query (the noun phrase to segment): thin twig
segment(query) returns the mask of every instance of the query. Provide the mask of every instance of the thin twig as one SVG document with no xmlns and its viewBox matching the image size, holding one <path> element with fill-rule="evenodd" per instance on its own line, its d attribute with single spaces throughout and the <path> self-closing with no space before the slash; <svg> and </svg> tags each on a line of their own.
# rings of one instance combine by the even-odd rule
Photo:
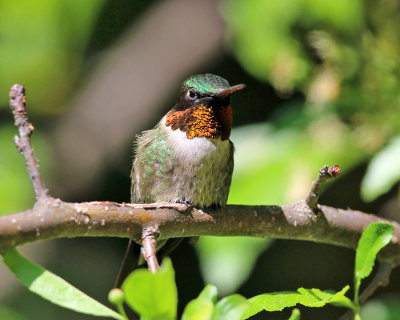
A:
<svg viewBox="0 0 400 320">
<path fill-rule="evenodd" d="M 148 267 L 149 270 L 154 273 L 159 269 L 159 265 L 157 260 L 156 253 L 155 239 L 157 234 L 158 234 L 157 230 L 158 229 L 153 227 L 149 227 L 144 229 L 143 234 L 142 244 L 143 248 L 143 256 L 147 263 Z"/>
<path fill-rule="evenodd" d="M 363 291 L 360 296 L 359 300 L 360 304 L 364 304 L 371 295 L 380 287 L 384 287 L 388 285 L 389 284 L 389 280 L 392 269 L 392 265 L 390 263 L 382 262 L 379 265 L 379 266 L 378 270 L 374 277 L 368 285 Z"/>
<path fill-rule="evenodd" d="M 345 312 L 344 315 L 339 318 L 339 320 L 349 320 L 353 319 L 354 315 L 354 314 L 353 310 L 349 310 Z"/>
<path fill-rule="evenodd" d="M 368 285 L 363 291 L 360 295 L 359 300 L 360 305 L 364 304 L 368 299 L 379 287 L 383 287 L 388 285 L 390 276 L 393 266 L 389 263 L 385 261 L 381 261 L 379 265 L 378 271 L 377 272 L 371 281 Z M 354 313 L 353 310 L 348 310 L 339 320 L 348 320 L 352 319 Z"/>
<path fill-rule="evenodd" d="M 318 201 L 322 188 L 324 184 L 327 179 L 333 178 L 340 174 L 340 169 L 338 165 L 335 165 L 331 167 L 325 165 L 319 170 L 319 175 L 316 180 L 312 183 L 312 186 L 310 191 L 306 199 L 306 202 L 312 211 L 316 212 L 318 203 Z"/>
<path fill-rule="evenodd" d="M 34 128 L 27 120 L 24 87 L 20 85 L 14 85 L 10 90 L 10 103 L 20 135 L 14 139 L 20 153 L 24 156 L 37 201 L 33 209 L 23 212 L 0 217 L 0 254 L 16 246 L 35 241 L 65 237 L 92 236 L 107 236 L 128 237 L 134 240 L 142 240 L 145 257 L 151 270 L 155 272 L 159 267 L 155 253 L 155 239 L 181 238 L 205 235 L 222 236 L 246 236 L 306 240 L 355 248 L 363 230 L 372 222 L 390 222 L 384 219 L 357 211 L 339 209 L 318 205 L 318 198 L 325 180 L 340 174 L 339 166 L 322 168 L 306 200 L 287 206 L 251 206 L 229 205 L 217 210 L 210 209 L 206 212 L 192 207 L 166 203 L 146 204 L 121 204 L 109 202 L 69 203 L 48 196 L 48 191 L 40 175 L 38 163 L 34 156 L 30 138 Z M 384 248 L 380 256 L 386 264 L 378 272 L 379 278 L 368 286 L 361 296 L 361 302 L 373 293 L 379 285 L 386 283 L 392 267 L 400 264 L 400 225 L 392 221 L 395 231 L 391 244 Z M 315 214 L 317 208 L 322 214 Z"/>
<path fill-rule="evenodd" d="M 16 84 L 11 87 L 9 94 L 10 98 L 10 105 L 12 109 L 15 121 L 15 124 L 19 132 L 19 137 L 15 135 L 14 141 L 19 152 L 24 156 L 29 175 L 33 186 L 36 200 L 43 199 L 48 196 L 48 191 L 40 175 L 38 162 L 34 155 L 30 140 L 34 128 L 32 124 L 28 122 L 27 113 L 25 103 L 26 99 L 24 86 Z"/>
</svg>

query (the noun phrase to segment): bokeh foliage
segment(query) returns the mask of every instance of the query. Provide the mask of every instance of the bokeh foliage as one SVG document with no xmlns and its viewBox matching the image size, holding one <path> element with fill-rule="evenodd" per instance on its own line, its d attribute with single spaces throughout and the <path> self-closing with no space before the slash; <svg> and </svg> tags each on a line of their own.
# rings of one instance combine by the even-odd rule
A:
<svg viewBox="0 0 400 320">
<path fill-rule="evenodd" d="M 7 266 L 14 274 L 28 289 L 55 304 L 80 313 L 122 320 L 128 320 L 124 306 L 124 302 L 138 314 L 141 319 L 156 320 L 173 320 L 177 318 L 178 294 L 175 279 L 175 273 L 170 259 L 166 258 L 159 269 L 155 272 L 142 268 L 134 270 L 126 279 L 120 288 L 114 288 L 109 292 L 108 299 L 118 309 L 119 314 L 113 311 L 74 287 L 66 281 L 22 256 L 14 247 L 3 254 L 3 260 Z M 219 301 L 218 289 L 210 284 L 205 287 L 197 298 L 188 303 L 182 315 L 182 320 L 245 320 L 263 311 L 274 312 L 293 307 L 299 304 L 310 308 L 320 308 L 330 304 L 351 309 L 355 315 L 354 320 L 360 320 L 359 289 L 362 280 L 371 274 L 378 252 L 392 240 L 395 227 L 389 223 L 372 223 L 363 231 L 357 247 L 354 279 L 355 283 L 354 301 L 345 296 L 350 288 L 347 284 L 339 293 L 331 290 L 323 291 L 317 288 L 307 289 L 302 287 L 294 291 L 285 291 L 262 294 L 248 299 L 238 294 L 233 294 L 225 297 Z M 296 311 L 291 317 L 299 318 L 300 311 Z"/>
<path fill-rule="evenodd" d="M 339 164 L 343 172 L 350 172 L 353 167 L 369 159 L 378 153 L 363 185 L 363 200 L 370 201 L 389 190 L 399 179 L 400 172 L 398 164 L 400 153 L 397 148 L 391 148 L 390 157 L 379 156 L 379 151 L 390 139 L 398 134 L 400 127 L 400 63 L 399 4 L 395 1 L 372 2 L 368 1 L 330 1 L 315 0 L 293 1 L 289 0 L 275 1 L 227 1 L 221 3 L 221 13 L 227 22 L 229 46 L 243 67 L 256 78 L 273 86 L 278 95 L 287 98 L 290 103 L 283 103 L 275 113 L 274 123 L 247 126 L 235 130 L 232 139 L 236 144 L 235 170 L 229 199 L 229 203 L 252 204 L 285 204 L 304 198 L 319 168 L 324 164 Z M 206 278 L 217 280 L 221 287 L 225 288 L 224 278 L 232 287 L 232 279 L 237 279 L 239 285 L 244 276 L 242 267 L 240 272 L 242 277 L 237 277 L 235 267 L 247 262 L 252 266 L 254 259 L 241 259 L 241 253 L 258 255 L 260 251 L 256 241 L 248 240 L 248 245 L 240 251 L 228 250 L 230 246 L 235 246 L 237 240 L 216 239 L 199 244 L 201 255 L 208 261 L 213 257 L 220 260 L 204 271 Z M 303 99 L 289 99 L 293 94 L 301 92 Z M 223 263 L 230 260 L 235 261 L 230 269 Z M 230 259 L 225 258 L 230 251 Z"/>
<path fill-rule="evenodd" d="M 400 126 L 398 119 L 400 111 L 399 75 L 400 67 L 400 32 L 398 27 L 399 11 L 399 3 L 394 0 L 377 2 L 371 1 L 347 1 L 343 0 L 328 2 L 320 0 L 296 1 L 285 0 L 281 1 L 227 1 L 223 2 L 221 11 L 227 22 L 230 36 L 230 45 L 243 67 L 259 79 L 270 83 L 282 94 L 288 94 L 294 90 L 299 90 L 304 94 L 308 111 L 317 113 L 333 111 L 354 130 L 358 129 L 364 136 L 364 141 L 372 141 L 371 149 L 379 147 L 385 142 L 384 138 L 397 133 Z"/>
<path fill-rule="evenodd" d="M 86 1 L 72 0 L 52 1 L 46 0 L 13 2 L 15 1 L 0 0 L 0 115 L 9 114 L 8 105 L 8 91 L 13 83 L 22 83 L 27 88 L 29 117 L 58 113 L 63 108 L 66 100 L 76 86 L 78 76 L 81 71 L 85 50 L 93 25 L 103 1 L 90 0 Z M 8 121 L 0 122 L 0 214 L 5 214 L 27 209 L 33 204 L 33 193 L 27 176 L 23 158 L 17 153 L 13 143 L 13 136 L 17 133 L 11 122 L 11 117 L 7 117 Z M 50 163 L 50 150 L 40 132 L 34 134 L 33 144 L 40 160 L 42 172 L 47 173 Z"/>
<path fill-rule="evenodd" d="M 98 0 L 90 0 L 84 1 L 74 0 L 70 1 L 66 0 L 57 1 L 45 0 L 16 2 L 12 1 L 0 0 L 0 92 L 0 107 L 7 107 L 7 97 L 6 93 L 11 85 L 15 83 L 23 83 L 28 89 L 30 103 L 35 106 L 34 113 L 43 108 L 48 113 L 53 113 L 59 111 L 74 88 L 82 65 L 85 49 L 95 20 L 104 1 Z M 46 96 L 47 104 L 43 104 L 43 96 Z"/>
<path fill-rule="evenodd" d="M 241 188 L 234 184 L 230 200 L 235 203 L 275 202 L 279 203 L 296 200 L 290 197 L 290 185 L 295 185 L 293 172 L 298 172 L 310 181 L 310 175 L 324 162 L 339 163 L 344 171 L 377 153 L 392 137 L 398 135 L 400 127 L 400 71 L 399 2 L 390 0 L 381 2 L 361 1 L 334 1 L 329 3 L 319 0 L 297 1 L 222 1 L 221 11 L 228 25 L 229 45 L 244 68 L 254 76 L 272 85 L 280 95 L 289 96 L 300 91 L 305 99 L 282 105 L 283 111 L 276 112 L 275 125 L 268 127 L 260 125 L 258 129 L 244 129 L 236 135 L 240 142 L 246 140 L 238 149 L 238 157 L 244 156 L 244 162 L 239 158 L 236 172 Z M 240 179 L 243 166 L 252 167 L 247 184 Z M 389 183 L 381 188 L 384 193 L 397 181 L 398 169 Z M 375 197 L 365 195 L 365 200 L 372 200 L 381 194 L 377 189 Z M 387 171 L 393 160 L 384 164 Z M 393 159 L 400 153 L 393 151 Z M 267 180 L 274 180 L 273 184 L 268 184 Z M 373 181 L 365 183 L 372 185 Z"/>
<path fill-rule="evenodd" d="M 256 78 L 266 89 L 272 86 L 280 100 L 278 106 L 272 109 L 267 121 L 254 115 L 252 124 L 233 130 L 232 139 L 236 147 L 235 168 L 229 203 L 252 204 L 284 204 L 303 199 L 319 168 L 326 164 L 339 164 L 344 174 L 363 163 L 368 165 L 367 174 L 362 186 L 362 196 L 365 201 L 371 201 L 392 189 L 399 181 L 400 173 L 398 162 L 400 151 L 398 145 L 400 122 L 400 6 L 397 0 L 367 1 L 280 0 L 272 1 L 225 0 L 220 2 L 220 12 L 226 23 L 226 48 L 237 60 L 249 78 Z M 77 85 L 86 81 L 84 70 L 92 63 L 85 55 L 96 30 L 95 26 L 106 1 L 51 0 L 38 0 L 33 2 L 0 0 L 0 215 L 28 208 L 34 201 L 22 159 L 17 153 L 11 139 L 16 130 L 6 118 L 8 88 L 15 82 L 22 83 L 27 87 L 29 115 L 37 120 L 44 121 L 65 110 L 67 101 L 76 90 Z M 234 292 L 249 275 L 259 254 L 268 246 L 269 242 L 257 239 L 225 239 L 207 238 L 199 242 L 199 257 L 205 279 L 217 285 L 222 293 Z M 35 132 L 33 141 L 40 160 L 42 170 L 49 172 L 51 152 L 46 143 L 46 131 Z M 222 75 L 229 79 L 237 70 L 226 69 Z M 104 52 L 113 47 L 113 41 L 107 39 L 108 47 L 98 45 Z M 240 113 L 235 111 L 237 123 L 241 126 Z M 155 122 L 161 117 L 157 113 Z"/>
</svg>

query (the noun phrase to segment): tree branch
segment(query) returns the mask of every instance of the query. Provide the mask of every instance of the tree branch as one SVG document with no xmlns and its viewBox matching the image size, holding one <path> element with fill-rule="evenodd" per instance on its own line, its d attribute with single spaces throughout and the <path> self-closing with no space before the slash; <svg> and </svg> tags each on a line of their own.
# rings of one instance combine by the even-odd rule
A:
<svg viewBox="0 0 400 320">
<path fill-rule="evenodd" d="M 15 144 L 20 154 L 24 156 L 29 175 L 33 186 L 36 200 L 48 197 L 48 191 L 40 174 L 39 169 L 39 165 L 34 155 L 30 140 L 30 136 L 32 135 L 34 128 L 32 124 L 28 122 L 27 113 L 25 103 L 26 99 L 25 94 L 25 88 L 21 85 L 16 84 L 11 87 L 9 94 L 10 98 L 10 106 L 11 106 L 15 121 L 15 125 L 19 131 L 19 136 L 14 137 Z"/>
<path fill-rule="evenodd" d="M 364 304 L 367 300 L 379 287 L 383 286 L 383 287 L 388 285 L 389 284 L 389 280 L 392 269 L 392 265 L 388 263 L 384 262 L 383 262 L 379 264 L 379 266 L 378 270 L 374 277 L 368 285 L 363 291 L 360 296 L 359 301 L 360 304 Z"/>
<path fill-rule="evenodd" d="M 16 246 L 35 241 L 65 237 L 96 236 L 128 237 L 142 243 L 144 247 L 144 255 L 152 272 L 157 270 L 158 264 L 155 252 L 155 239 L 161 239 L 202 236 L 250 236 L 254 237 L 305 240 L 336 245 L 355 249 L 363 231 L 371 222 L 390 222 L 379 217 L 358 211 L 338 209 L 317 204 L 324 181 L 341 173 L 338 166 L 322 168 L 305 201 L 301 201 L 288 206 L 255 206 L 227 205 L 222 208 L 202 210 L 181 204 L 170 203 L 136 204 L 105 202 L 69 203 L 50 197 L 40 174 L 38 162 L 35 158 L 30 141 L 30 137 L 34 129 L 27 119 L 24 86 L 14 85 L 10 90 L 10 103 L 20 136 L 14 139 L 20 153 L 24 156 L 36 198 L 35 206 L 30 210 L 0 217 L 0 254 Z M 379 286 L 387 283 L 391 269 L 400 264 L 400 224 L 391 221 L 395 228 L 394 235 L 391 244 L 384 248 L 379 256 L 382 266 L 373 280 L 361 296 L 361 302 L 365 301 Z"/>
<path fill-rule="evenodd" d="M 181 204 L 166 203 L 146 204 L 135 204 L 104 202 L 70 203 L 48 197 L 45 201 L 38 202 L 33 209 L 10 215 L 0 216 L 0 254 L 15 246 L 35 241 L 67 237 L 96 236 L 128 237 L 140 242 L 142 238 L 142 230 L 157 225 L 160 239 L 209 235 L 210 236 L 250 236 L 254 237 L 305 240 L 336 245 L 355 249 L 362 232 L 370 223 L 388 221 L 376 216 L 358 211 L 338 209 L 326 206 L 318 206 L 320 213 L 315 214 L 304 201 L 285 206 L 256 206 L 228 205 L 220 209 L 201 210 Z M 382 259 L 394 265 L 400 264 L 400 224 L 391 222 L 395 227 L 395 234 L 391 244 L 382 251 Z"/>
<path fill-rule="evenodd" d="M 371 281 L 361 294 L 359 300 L 360 305 L 364 304 L 368 299 L 379 287 L 388 285 L 390 276 L 393 266 L 389 263 L 385 262 L 381 262 L 377 272 Z M 339 320 L 348 320 L 352 319 L 354 313 L 353 310 L 348 310 Z"/>
<path fill-rule="evenodd" d="M 148 269 L 154 273 L 159 269 L 159 266 L 156 255 L 156 243 L 155 239 L 157 236 L 158 231 L 157 228 L 153 227 L 148 227 L 143 230 L 142 244 L 143 248 L 143 256 L 147 263 L 148 267 Z"/>
<path fill-rule="evenodd" d="M 310 191 L 306 199 L 306 202 L 312 211 L 317 212 L 317 206 L 320 194 L 322 190 L 323 185 L 327 179 L 333 178 L 340 174 L 340 169 L 338 165 L 335 165 L 331 167 L 329 167 L 326 165 L 320 169 L 319 174 L 317 178 L 313 183 Z"/>
</svg>

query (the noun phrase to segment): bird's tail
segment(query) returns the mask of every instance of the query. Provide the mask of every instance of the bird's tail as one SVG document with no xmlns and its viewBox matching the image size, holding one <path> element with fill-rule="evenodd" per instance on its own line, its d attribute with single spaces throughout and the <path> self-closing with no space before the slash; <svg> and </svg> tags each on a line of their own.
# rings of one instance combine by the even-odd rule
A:
<svg viewBox="0 0 400 320">
<path fill-rule="evenodd" d="M 141 246 L 137 244 L 133 241 L 130 239 L 123 259 L 121 265 L 120 269 L 117 276 L 114 287 L 116 288 L 120 288 L 123 282 L 129 274 L 131 272 L 138 267 L 141 255 Z"/>
<path fill-rule="evenodd" d="M 123 282 L 130 273 L 137 268 L 141 266 L 145 263 L 141 250 L 141 246 L 130 239 L 115 283 L 115 288 L 120 288 Z M 156 246 L 157 252 L 157 256 L 160 262 L 166 256 L 167 256 L 181 243 L 184 238 L 174 238 L 166 240 L 157 241 Z"/>
</svg>

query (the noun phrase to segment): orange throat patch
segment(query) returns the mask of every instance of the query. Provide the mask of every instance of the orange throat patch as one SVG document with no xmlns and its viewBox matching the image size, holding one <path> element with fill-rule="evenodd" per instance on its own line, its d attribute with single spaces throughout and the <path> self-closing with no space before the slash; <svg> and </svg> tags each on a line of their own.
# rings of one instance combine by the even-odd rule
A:
<svg viewBox="0 0 400 320">
<path fill-rule="evenodd" d="M 221 138 L 221 140 L 225 140 L 229 139 L 232 123 L 232 110 L 230 105 L 216 109 L 203 105 L 195 106 L 182 111 L 172 111 L 167 114 L 166 121 L 166 126 L 171 126 L 172 130 L 180 129 L 181 131 L 186 132 L 187 138 L 192 139 L 196 137 L 205 137 L 214 139 Z"/>
</svg>

